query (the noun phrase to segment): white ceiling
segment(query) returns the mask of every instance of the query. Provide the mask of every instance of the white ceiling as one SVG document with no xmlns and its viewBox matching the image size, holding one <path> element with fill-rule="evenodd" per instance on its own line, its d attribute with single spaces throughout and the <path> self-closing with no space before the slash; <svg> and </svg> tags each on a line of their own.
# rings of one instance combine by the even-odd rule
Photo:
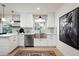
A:
<svg viewBox="0 0 79 59">
<path fill-rule="evenodd" d="M 54 12 L 63 4 L 59 3 L 6 3 L 5 6 L 6 4 L 5 10 L 5 14 L 11 14 L 11 10 L 14 10 L 16 14 L 19 13 L 17 14 L 24 13 L 30 13 L 28 12 L 35 14 L 45 14 L 49 13 Z M 0 3 L 0 14 L 2 14 L 2 7 Z M 37 7 L 40 7 L 40 10 L 38 12 Z"/>
</svg>

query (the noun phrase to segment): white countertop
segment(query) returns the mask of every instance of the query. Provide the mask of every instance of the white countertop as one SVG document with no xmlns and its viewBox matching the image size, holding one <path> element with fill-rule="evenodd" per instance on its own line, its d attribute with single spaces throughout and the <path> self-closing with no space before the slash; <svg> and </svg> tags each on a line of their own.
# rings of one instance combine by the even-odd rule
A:
<svg viewBox="0 0 79 59">
<path fill-rule="evenodd" d="M 9 37 L 17 34 L 13 33 L 9 33 L 7 34 L 1 34 L 0 37 Z M 36 33 L 19 33 L 22 35 L 34 35 Z"/>
<path fill-rule="evenodd" d="M 14 33 L 7 33 L 9 34 L 4 34 L 0 35 L 0 37 L 9 37 L 13 35 L 17 35 Z M 19 33 L 22 35 L 34 35 L 36 33 Z M 47 35 L 51 35 L 51 33 L 46 33 Z M 53 35 L 56 35 L 54 32 Z"/>
<path fill-rule="evenodd" d="M 36 33 L 21 33 L 19 34 L 28 35 L 34 35 Z"/>
<path fill-rule="evenodd" d="M 24 35 L 34 35 L 36 33 L 24 33 Z"/>
<path fill-rule="evenodd" d="M 28 35 L 33 35 L 37 33 L 21 33 L 19 34 Z M 56 33 L 46 33 L 44 34 L 51 35 L 56 35 Z"/>
<path fill-rule="evenodd" d="M 56 33 L 45 33 L 48 35 L 56 35 Z"/>
<path fill-rule="evenodd" d="M 7 33 L 9 34 L 4 34 L 0 35 L 0 37 L 9 37 L 16 34 L 11 33 Z"/>
</svg>

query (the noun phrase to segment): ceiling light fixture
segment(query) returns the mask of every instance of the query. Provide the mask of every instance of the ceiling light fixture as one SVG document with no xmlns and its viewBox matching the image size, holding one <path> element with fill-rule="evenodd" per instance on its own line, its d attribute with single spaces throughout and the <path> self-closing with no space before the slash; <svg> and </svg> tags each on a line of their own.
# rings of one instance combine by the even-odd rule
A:
<svg viewBox="0 0 79 59">
<path fill-rule="evenodd" d="M 38 10 L 40 10 L 39 6 L 37 9 Z"/>
<path fill-rule="evenodd" d="M 2 3 L 3 10 L 2 21 L 6 21 L 5 16 L 5 7 L 7 7 L 3 4 Z"/>
<path fill-rule="evenodd" d="M 35 20 L 35 22 L 45 22 L 44 18 L 43 20 L 41 16 L 39 16 L 38 20 Z"/>
</svg>

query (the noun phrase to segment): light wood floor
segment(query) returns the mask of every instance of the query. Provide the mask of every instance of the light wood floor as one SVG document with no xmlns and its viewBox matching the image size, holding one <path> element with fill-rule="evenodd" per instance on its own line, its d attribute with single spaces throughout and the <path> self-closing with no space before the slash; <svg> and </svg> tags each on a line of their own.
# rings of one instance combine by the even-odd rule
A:
<svg viewBox="0 0 79 59">
<path fill-rule="evenodd" d="M 10 53 L 9 52 L 9 56 L 14 56 L 18 50 L 22 50 L 31 51 L 54 51 L 57 57 L 58 56 L 63 56 L 63 54 L 55 47 L 26 47 L 28 48 L 22 47 L 18 47 L 20 48 L 17 48 L 13 51 Z"/>
</svg>

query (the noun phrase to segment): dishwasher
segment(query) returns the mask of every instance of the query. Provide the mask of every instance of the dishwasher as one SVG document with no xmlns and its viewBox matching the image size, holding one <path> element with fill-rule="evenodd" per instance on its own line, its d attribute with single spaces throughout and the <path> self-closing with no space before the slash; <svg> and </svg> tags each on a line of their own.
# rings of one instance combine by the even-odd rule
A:
<svg viewBox="0 0 79 59">
<path fill-rule="evenodd" d="M 24 35 L 24 46 L 27 47 L 34 47 L 34 35 Z"/>
</svg>

